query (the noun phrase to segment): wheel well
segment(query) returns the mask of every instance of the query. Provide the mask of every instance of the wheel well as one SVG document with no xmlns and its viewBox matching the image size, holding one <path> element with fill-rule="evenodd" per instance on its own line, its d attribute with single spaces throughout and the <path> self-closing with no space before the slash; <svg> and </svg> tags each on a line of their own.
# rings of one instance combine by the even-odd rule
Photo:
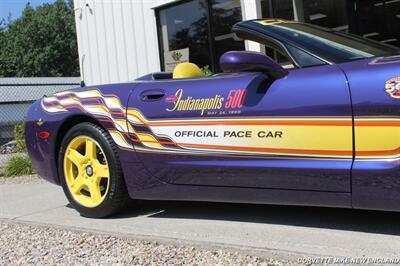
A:
<svg viewBox="0 0 400 266">
<path fill-rule="evenodd" d="M 63 122 L 59 129 L 56 138 L 55 149 L 56 167 L 58 171 L 58 158 L 60 146 L 63 139 L 68 131 L 74 126 L 81 123 L 87 122 L 92 123 L 101 127 L 105 129 L 97 120 L 91 117 L 83 115 L 78 115 L 67 118 L 64 122 Z"/>
</svg>

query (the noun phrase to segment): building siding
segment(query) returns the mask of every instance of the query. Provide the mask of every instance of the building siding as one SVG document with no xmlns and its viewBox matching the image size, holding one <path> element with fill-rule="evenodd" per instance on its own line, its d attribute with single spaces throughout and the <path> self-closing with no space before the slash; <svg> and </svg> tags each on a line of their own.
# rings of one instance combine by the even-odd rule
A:
<svg viewBox="0 0 400 266">
<path fill-rule="evenodd" d="M 129 81 L 147 73 L 160 71 L 159 55 L 155 14 L 153 8 L 174 1 L 168 0 L 115 0 L 111 1 L 105 0 L 96 1 L 90 0 L 74 0 L 75 12 L 75 19 L 76 23 L 81 75 L 86 85 L 90 85 L 121 82 Z"/>
</svg>

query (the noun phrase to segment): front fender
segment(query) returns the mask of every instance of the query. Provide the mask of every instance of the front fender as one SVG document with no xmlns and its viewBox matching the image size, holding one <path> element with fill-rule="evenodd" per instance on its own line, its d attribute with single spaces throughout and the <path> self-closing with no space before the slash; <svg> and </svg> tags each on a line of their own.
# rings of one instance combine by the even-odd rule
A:
<svg viewBox="0 0 400 266">
<path fill-rule="evenodd" d="M 57 163 L 60 143 L 68 130 L 75 125 L 82 122 L 90 122 L 98 124 L 108 131 L 117 145 L 118 154 L 122 162 L 139 163 L 138 159 L 134 150 L 124 133 L 126 130 L 126 104 L 132 87 L 127 84 L 119 84 L 102 86 L 101 90 L 94 88 L 87 88 L 59 93 L 49 97 L 45 97 L 35 102 L 29 110 L 26 122 L 26 138 L 28 146 L 28 151 L 34 166 L 40 176 L 49 181 L 56 184 L 60 184 L 58 174 Z M 49 138 L 40 138 L 40 132 L 46 132 Z"/>
<path fill-rule="evenodd" d="M 39 176 L 52 183 L 59 184 L 58 174 L 57 173 L 56 160 L 54 155 L 55 134 L 60 117 L 51 116 L 45 113 L 41 107 L 41 100 L 37 100 L 30 108 L 25 123 L 25 136 L 28 153 L 32 161 L 33 166 Z M 49 138 L 39 138 L 39 132 L 49 132 Z"/>
</svg>

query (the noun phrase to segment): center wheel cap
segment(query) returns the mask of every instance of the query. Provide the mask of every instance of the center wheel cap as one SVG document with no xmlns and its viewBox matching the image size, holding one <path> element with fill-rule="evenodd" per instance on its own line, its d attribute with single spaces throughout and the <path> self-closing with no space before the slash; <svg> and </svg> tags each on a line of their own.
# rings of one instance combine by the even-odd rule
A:
<svg viewBox="0 0 400 266">
<path fill-rule="evenodd" d="M 86 173 L 88 176 L 92 176 L 93 174 L 93 170 L 92 166 L 87 166 L 86 169 Z"/>
</svg>

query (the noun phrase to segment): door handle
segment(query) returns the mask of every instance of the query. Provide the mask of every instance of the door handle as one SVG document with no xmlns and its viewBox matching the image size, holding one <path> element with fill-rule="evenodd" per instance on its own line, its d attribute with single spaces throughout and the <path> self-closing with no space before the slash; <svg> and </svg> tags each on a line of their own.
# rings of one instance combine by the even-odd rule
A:
<svg viewBox="0 0 400 266">
<path fill-rule="evenodd" d="M 160 100 L 165 96 L 165 92 L 162 90 L 157 89 L 153 89 L 151 90 L 147 90 L 141 93 L 140 96 L 141 100 L 144 101 L 156 101 Z"/>
</svg>

